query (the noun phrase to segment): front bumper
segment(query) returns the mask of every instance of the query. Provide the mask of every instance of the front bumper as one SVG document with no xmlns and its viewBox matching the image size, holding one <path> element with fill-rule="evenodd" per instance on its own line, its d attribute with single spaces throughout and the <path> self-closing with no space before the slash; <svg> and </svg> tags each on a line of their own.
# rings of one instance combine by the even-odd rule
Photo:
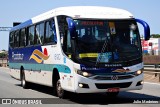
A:
<svg viewBox="0 0 160 107">
<path fill-rule="evenodd" d="M 110 88 L 118 88 L 121 90 L 119 91 L 135 90 L 139 90 L 143 88 L 143 85 L 139 83 L 141 83 L 142 80 L 143 82 L 143 73 L 139 75 L 129 79 L 119 80 L 102 80 L 90 79 L 77 74 L 76 75 L 75 89 L 76 93 L 94 93 L 107 92 L 107 89 Z M 79 83 L 80 84 L 84 84 L 86 86 L 84 87 L 80 87 Z"/>
</svg>

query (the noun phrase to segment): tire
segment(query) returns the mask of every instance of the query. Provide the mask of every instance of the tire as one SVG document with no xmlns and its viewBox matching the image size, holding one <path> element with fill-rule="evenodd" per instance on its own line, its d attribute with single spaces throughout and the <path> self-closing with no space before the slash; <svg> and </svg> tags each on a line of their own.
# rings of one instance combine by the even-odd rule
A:
<svg viewBox="0 0 160 107">
<path fill-rule="evenodd" d="M 107 93 L 107 97 L 114 98 L 118 96 L 119 92 L 107 92 L 106 95 Z"/>
<path fill-rule="evenodd" d="M 56 88 L 56 92 L 58 97 L 61 98 L 65 98 L 66 92 L 66 91 L 62 89 L 60 79 L 57 81 Z"/>
<path fill-rule="evenodd" d="M 25 79 L 25 74 L 23 70 L 22 74 L 21 85 L 25 90 L 28 86 L 28 83 Z"/>
</svg>

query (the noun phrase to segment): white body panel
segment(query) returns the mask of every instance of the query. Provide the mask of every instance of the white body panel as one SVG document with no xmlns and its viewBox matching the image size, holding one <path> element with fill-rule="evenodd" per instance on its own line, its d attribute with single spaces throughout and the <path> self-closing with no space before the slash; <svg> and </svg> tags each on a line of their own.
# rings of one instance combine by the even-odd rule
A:
<svg viewBox="0 0 160 107">
<path fill-rule="evenodd" d="M 37 22 L 51 18 L 55 16 L 62 15 L 71 16 L 69 17 L 76 18 L 91 18 L 95 19 L 93 18 L 100 19 L 124 19 L 133 18 L 133 15 L 129 12 L 125 10 L 121 9 L 113 8 L 109 7 L 105 7 L 91 6 L 73 6 L 69 7 L 65 7 L 57 8 L 42 14 L 32 18 L 33 23 L 37 23 Z"/>
</svg>

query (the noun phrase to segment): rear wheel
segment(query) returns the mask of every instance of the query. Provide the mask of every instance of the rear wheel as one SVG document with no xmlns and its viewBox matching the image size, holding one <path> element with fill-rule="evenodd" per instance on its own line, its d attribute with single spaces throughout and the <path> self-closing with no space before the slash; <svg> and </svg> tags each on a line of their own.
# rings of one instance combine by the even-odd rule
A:
<svg viewBox="0 0 160 107">
<path fill-rule="evenodd" d="M 28 83 L 25 78 L 25 74 L 24 71 L 22 72 L 21 83 L 22 86 L 25 90 L 28 86 Z"/>
</svg>

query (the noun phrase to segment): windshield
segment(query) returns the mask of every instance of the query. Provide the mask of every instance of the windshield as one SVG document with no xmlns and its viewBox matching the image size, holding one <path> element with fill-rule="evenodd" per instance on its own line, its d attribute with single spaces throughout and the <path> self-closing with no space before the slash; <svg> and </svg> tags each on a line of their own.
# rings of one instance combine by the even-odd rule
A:
<svg viewBox="0 0 160 107">
<path fill-rule="evenodd" d="M 140 58 L 141 58 L 141 53 L 140 36 L 138 31 L 138 27 L 135 21 L 133 20 L 74 20 L 76 29 L 77 36 L 76 45 L 76 58 L 80 60 L 81 61 L 85 61 L 92 62 L 96 65 L 102 63 L 118 63 L 130 61 Z"/>
</svg>

